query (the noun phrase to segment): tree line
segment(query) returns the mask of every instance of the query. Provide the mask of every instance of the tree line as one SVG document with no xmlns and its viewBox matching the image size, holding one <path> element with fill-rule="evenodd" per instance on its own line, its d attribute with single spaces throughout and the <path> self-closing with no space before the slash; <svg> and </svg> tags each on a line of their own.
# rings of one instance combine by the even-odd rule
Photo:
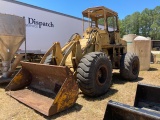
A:
<svg viewBox="0 0 160 120">
<path fill-rule="evenodd" d="M 160 40 L 160 6 L 158 6 L 153 9 L 149 9 L 147 8 L 145 9 L 141 12 L 135 12 L 131 15 L 127 15 L 124 19 L 120 20 L 119 21 L 120 30 L 121 38 L 124 35 L 128 34 L 132 34 L 141 35 L 146 37 L 150 37 L 153 40 Z"/>
</svg>

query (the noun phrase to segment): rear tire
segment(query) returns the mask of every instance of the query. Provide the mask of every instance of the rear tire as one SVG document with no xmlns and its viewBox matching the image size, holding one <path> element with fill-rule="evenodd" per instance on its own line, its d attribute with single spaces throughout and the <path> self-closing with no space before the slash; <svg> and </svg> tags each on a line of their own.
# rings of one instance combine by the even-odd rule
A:
<svg viewBox="0 0 160 120">
<path fill-rule="evenodd" d="M 52 54 L 51 54 L 47 56 L 43 64 L 46 64 L 51 65 L 52 58 Z"/>
<path fill-rule="evenodd" d="M 120 73 L 121 77 L 127 80 L 131 80 L 129 81 L 137 79 L 139 74 L 140 65 L 138 56 L 134 53 L 128 53 L 124 54 L 121 58 L 120 65 Z"/>
<path fill-rule="evenodd" d="M 109 88 L 111 84 L 112 76 L 112 66 L 110 61 L 104 53 L 100 52 L 92 52 L 87 54 L 81 59 L 81 60 L 78 66 L 77 71 L 77 79 L 79 87 L 84 94 L 90 96 L 99 96 L 105 93 L 106 93 Z"/>
<path fill-rule="evenodd" d="M 47 56 L 43 64 L 52 65 L 56 65 L 56 64 L 52 57 L 52 51 L 51 54 Z"/>
</svg>

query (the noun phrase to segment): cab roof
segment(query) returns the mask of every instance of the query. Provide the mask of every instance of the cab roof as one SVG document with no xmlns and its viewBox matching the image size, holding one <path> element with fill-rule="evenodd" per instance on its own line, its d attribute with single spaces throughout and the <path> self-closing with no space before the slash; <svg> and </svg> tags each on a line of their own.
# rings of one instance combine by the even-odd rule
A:
<svg viewBox="0 0 160 120">
<path fill-rule="evenodd" d="M 87 9 L 82 12 L 83 16 L 89 18 L 87 17 L 94 19 L 104 18 L 106 16 L 107 17 L 114 16 L 118 16 L 117 12 L 114 11 L 103 6 L 99 6 L 101 7 L 97 7 L 89 8 Z"/>
</svg>

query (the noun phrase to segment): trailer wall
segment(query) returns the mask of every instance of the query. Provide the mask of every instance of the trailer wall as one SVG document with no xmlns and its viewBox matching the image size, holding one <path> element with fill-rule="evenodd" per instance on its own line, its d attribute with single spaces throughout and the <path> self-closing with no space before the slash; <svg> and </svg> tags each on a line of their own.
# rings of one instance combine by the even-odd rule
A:
<svg viewBox="0 0 160 120">
<path fill-rule="evenodd" d="M 1 10 L 0 13 L 2 13 L 20 16 L 21 17 L 25 17 L 26 25 L 26 46 L 27 50 L 37 50 L 46 51 L 54 42 L 58 41 L 60 42 L 62 46 L 68 41 L 72 34 L 77 33 L 81 34 L 81 36 L 83 31 L 82 29 L 83 25 L 82 23 L 82 19 L 71 16 L 41 8 L 23 3 L 15 1 L 2 0 L 4 1 L 0 1 L 0 6 Z M 24 42 L 20 48 L 20 49 L 24 50 L 25 48 Z M 88 25 L 88 24 L 86 21 L 85 24 L 86 28 Z"/>
</svg>

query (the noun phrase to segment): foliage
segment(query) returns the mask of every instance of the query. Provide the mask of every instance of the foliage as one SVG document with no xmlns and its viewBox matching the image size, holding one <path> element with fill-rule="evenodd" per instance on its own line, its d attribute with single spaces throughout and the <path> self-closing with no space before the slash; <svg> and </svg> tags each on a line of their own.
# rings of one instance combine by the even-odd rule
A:
<svg viewBox="0 0 160 120">
<path fill-rule="evenodd" d="M 147 9 L 149 8 L 144 9 L 140 14 L 140 12 L 136 12 L 131 15 L 126 16 L 124 19 L 120 20 L 119 21 L 121 37 L 126 34 L 134 34 L 141 35 L 147 37 L 152 37 L 150 38 L 156 40 L 160 39 L 160 6 L 155 7 L 152 11 L 152 9 Z"/>
</svg>

